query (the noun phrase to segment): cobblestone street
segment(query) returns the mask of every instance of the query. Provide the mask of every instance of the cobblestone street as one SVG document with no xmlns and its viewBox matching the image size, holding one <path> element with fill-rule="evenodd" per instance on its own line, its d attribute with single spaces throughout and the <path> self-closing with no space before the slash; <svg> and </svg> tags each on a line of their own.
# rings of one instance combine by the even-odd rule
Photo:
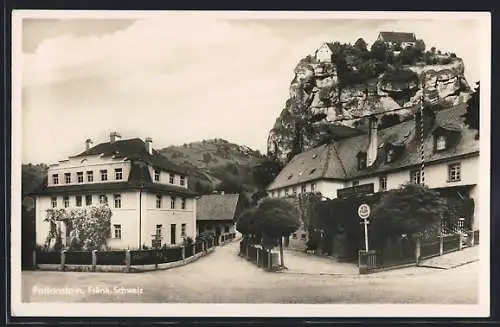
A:
<svg viewBox="0 0 500 327">
<path fill-rule="evenodd" d="M 267 273 L 237 255 L 238 243 L 234 242 L 225 246 L 217 248 L 215 252 L 195 262 L 175 269 L 142 273 L 103 273 L 28 271 L 22 272 L 23 291 L 22 302 L 132 302 L 155 303 L 177 302 L 184 303 L 386 303 L 435 303 L 450 304 L 454 303 L 471 304 L 478 303 L 478 279 L 479 263 L 475 262 L 453 269 L 446 270 L 414 267 L 368 275 L 357 275 L 353 274 L 337 275 L 278 273 Z M 81 289 L 81 294 L 61 295 L 47 295 L 37 291 L 45 287 Z M 310 264 L 309 271 L 315 267 L 326 267 L 323 259 L 306 257 L 298 260 L 306 260 Z M 284 260 L 293 266 L 295 258 L 286 251 Z M 138 293 L 125 293 L 124 289 L 143 291 Z M 118 292 L 112 292 L 116 286 Z M 105 293 L 106 289 L 112 291 Z"/>
</svg>

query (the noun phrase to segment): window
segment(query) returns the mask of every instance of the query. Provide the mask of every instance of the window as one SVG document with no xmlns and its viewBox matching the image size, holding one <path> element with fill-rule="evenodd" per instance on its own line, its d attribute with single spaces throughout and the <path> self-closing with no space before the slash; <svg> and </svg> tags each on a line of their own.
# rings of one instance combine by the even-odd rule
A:
<svg viewBox="0 0 500 327">
<path fill-rule="evenodd" d="M 70 184 L 71 182 L 71 173 L 65 173 L 65 182 L 66 184 Z"/>
<path fill-rule="evenodd" d="M 87 171 L 87 182 L 93 182 L 93 171 Z"/>
<path fill-rule="evenodd" d="M 174 184 L 174 174 L 170 173 L 172 174 L 169 174 L 169 182 L 170 184 Z"/>
<path fill-rule="evenodd" d="M 290 180 L 293 176 L 293 174 L 291 174 L 288 176 L 288 180 Z"/>
<path fill-rule="evenodd" d="M 315 185 L 313 182 L 311 185 L 311 192 L 315 192 Z"/>
<path fill-rule="evenodd" d="M 295 186 L 294 188 L 293 186 L 292 191 L 293 196 L 296 196 L 297 194 L 297 190 Z"/>
<path fill-rule="evenodd" d="M 51 204 L 52 208 L 56 208 L 57 206 L 57 197 L 51 197 Z"/>
<path fill-rule="evenodd" d="M 229 233 L 229 226 L 227 225 L 225 226 L 224 227 L 224 233 Z"/>
<path fill-rule="evenodd" d="M 186 235 L 186 225 L 185 223 L 181 225 L 181 237 L 185 237 Z"/>
<path fill-rule="evenodd" d="M 101 177 L 101 181 L 107 181 L 107 170 L 102 170 L 100 171 Z"/>
<path fill-rule="evenodd" d="M 358 153 L 358 170 L 361 170 L 366 168 L 367 166 L 367 154 L 365 152 L 362 152 Z"/>
<path fill-rule="evenodd" d="M 289 192 L 288 188 L 286 188 L 285 191 L 285 196 L 288 196 Z"/>
<path fill-rule="evenodd" d="M 183 186 L 185 185 L 185 176 L 180 176 L 180 185 Z"/>
<path fill-rule="evenodd" d="M 391 163 L 394 159 L 394 149 L 390 148 L 387 150 L 386 161 L 387 163 Z"/>
<path fill-rule="evenodd" d="M 66 208 L 70 207 L 69 206 L 69 198 L 68 196 L 64 196 L 63 199 L 65 209 Z"/>
<path fill-rule="evenodd" d="M 52 177 L 52 181 L 54 185 L 60 184 L 59 183 L 59 181 L 58 174 L 53 174 Z"/>
<path fill-rule="evenodd" d="M 87 206 L 91 206 L 92 204 L 92 195 L 86 195 L 85 197 L 85 201 Z"/>
<path fill-rule="evenodd" d="M 76 202 L 76 206 L 79 207 L 83 206 L 82 205 L 82 197 L 81 195 L 77 195 L 75 198 Z"/>
<path fill-rule="evenodd" d="M 154 180 L 158 182 L 159 180 L 160 182 L 160 170 L 156 169 L 154 171 Z"/>
<path fill-rule="evenodd" d="M 301 240 L 305 240 L 306 239 L 306 235 L 307 234 L 303 233 L 301 235 Z"/>
<path fill-rule="evenodd" d="M 122 168 L 115 168 L 115 180 L 121 180 L 123 179 L 123 175 Z"/>
<path fill-rule="evenodd" d="M 313 174 L 316 170 L 316 168 L 313 168 L 310 172 L 309 174 Z"/>
<path fill-rule="evenodd" d="M 420 184 L 421 180 L 421 174 L 420 170 L 414 170 L 410 172 L 410 182 L 416 184 Z"/>
<path fill-rule="evenodd" d="M 114 227 L 114 238 L 117 239 L 121 239 L 121 225 L 119 224 L 115 224 Z"/>
<path fill-rule="evenodd" d="M 114 207 L 117 208 L 121 208 L 121 194 L 114 194 Z"/>
<path fill-rule="evenodd" d="M 459 163 L 455 163 L 457 164 L 452 164 L 448 166 L 448 182 L 456 182 L 461 180 L 461 164 Z"/>
<path fill-rule="evenodd" d="M 175 209 L 175 205 L 176 199 L 175 197 L 171 197 L 171 209 Z"/>
<path fill-rule="evenodd" d="M 438 135 L 440 136 L 436 136 L 435 141 L 435 147 L 436 151 L 441 151 L 446 149 L 446 137 L 443 135 Z"/>
<path fill-rule="evenodd" d="M 278 190 L 277 192 L 277 196 L 280 197 L 281 197 L 282 191 L 283 190 Z"/>
<path fill-rule="evenodd" d="M 181 209 L 186 209 L 186 200 L 187 199 L 183 198 L 181 200 Z"/>
<path fill-rule="evenodd" d="M 162 195 L 156 195 L 156 208 L 161 208 L 162 206 Z"/>
<path fill-rule="evenodd" d="M 301 193 L 306 193 L 306 187 L 307 186 L 303 185 L 301 187 Z"/>
<path fill-rule="evenodd" d="M 160 224 L 156 225 L 156 231 L 155 235 L 157 235 L 159 237 L 163 236 L 162 235 L 162 226 L 163 225 Z"/>
<path fill-rule="evenodd" d="M 83 183 L 84 178 L 83 177 L 83 172 L 77 172 L 77 182 L 79 183 Z"/>
<path fill-rule="evenodd" d="M 297 239 L 297 234 L 295 233 L 292 234 L 292 239 Z"/>
<path fill-rule="evenodd" d="M 352 186 L 354 187 L 359 185 L 359 180 L 356 180 L 352 181 Z"/>
<path fill-rule="evenodd" d="M 105 195 L 100 195 L 99 198 L 99 203 L 102 204 L 107 204 L 108 202 L 107 196 Z"/>
<path fill-rule="evenodd" d="M 386 191 L 387 189 L 387 176 L 383 175 L 385 176 L 380 176 L 379 179 L 379 191 Z"/>
</svg>

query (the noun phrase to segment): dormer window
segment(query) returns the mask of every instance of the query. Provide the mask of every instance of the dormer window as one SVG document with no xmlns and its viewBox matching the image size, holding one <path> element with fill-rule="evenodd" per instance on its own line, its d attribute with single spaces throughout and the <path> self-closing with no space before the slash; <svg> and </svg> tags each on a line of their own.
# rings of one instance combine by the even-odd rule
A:
<svg viewBox="0 0 500 327">
<path fill-rule="evenodd" d="M 446 149 L 446 137 L 443 135 L 439 135 L 435 136 L 435 150 L 437 151 L 441 151 Z"/>
<path fill-rule="evenodd" d="M 386 156 L 386 162 L 389 163 L 393 162 L 394 158 L 395 152 L 393 148 L 388 148 Z"/>
<path fill-rule="evenodd" d="M 358 170 L 360 170 L 365 169 L 367 166 L 367 156 L 366 152 L 359 152 L 357 156 L 358 162 L 358 166 L 357 164 Z"/>
</svg>

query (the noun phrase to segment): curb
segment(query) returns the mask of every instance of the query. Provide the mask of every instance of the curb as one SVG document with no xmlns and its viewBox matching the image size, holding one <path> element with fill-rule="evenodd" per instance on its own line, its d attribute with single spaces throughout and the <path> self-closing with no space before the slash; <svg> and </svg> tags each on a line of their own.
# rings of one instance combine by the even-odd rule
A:
<svg viewBox="0 0 500 327">
<path fill-rule="evenodd" d="M 453 265 L 448 267 L 427 265 L 418 265 L 418 267 L 429 268 L 444 270 L 452 269 L 465 265 L 475 262 L 477 262 L 480 260 L 478 259 L 475 259 Z"/>
</svg>

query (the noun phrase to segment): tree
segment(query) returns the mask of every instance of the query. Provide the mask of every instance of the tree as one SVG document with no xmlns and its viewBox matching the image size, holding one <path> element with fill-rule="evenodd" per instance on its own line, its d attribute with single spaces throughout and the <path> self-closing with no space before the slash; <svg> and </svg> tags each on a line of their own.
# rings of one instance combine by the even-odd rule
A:
<svg viewBox="0 0 500 327">
<path fill-rule="evenodd" d="M 254 225 L 254 221 L 256 209 L 257 208 L 254 207 L 246 209 L 238 216 L 236 224 L 236 228 L 239 232 L 243 234 L 246 239 L 250 239 L 253 234 L 254 236 L 257 232 L 255 229 Z"/>
<path fill-rule="evenodd" d="M 423 55 L 424 52 L 425 54 L 426 46 L 423 40 L 421 39 L 417 39 L 416 41 L 415 48 L 418 52 L 419 50 L 420 55 Z"/>
<path fill-rule="evenodd" d="M 354 48 L 361 53 L 367 52 L 367 44 L 364 40 L 363 38 L 358 38 L 354 45 Z"/>
<path fill-rule="evenodd" d="M 266 189 L 269 184 L 276 178 L 283 167 L 283 165 L 277 158 L 273 157 L 265 157 L 263 161 L 259 165 L 255 166 L 252 173 L 254 181 L 258 188 L 263 190 Z"/>
<path fill-rule="evenodd" d="M 292 204 L 283 199 L 269 198 L 263 200 L 256 209 L 254 223 L 255 228 L 263 234 L 270 238 L 279 239 L 281 266 L 284 267 L 283 248 L 283 242 L 282 240 L 284 236 L 288 236 L 300 227 L 299 213 L 296 207 Z"/>
<path fill-rule="evenodd" d="M 424 232 L 426 228 L 440 221 L 447 209 L 446 202 L 437 192 L 419 184 L 405 184 L 399 188 L 388 191 L 374 208 L 372 216 L 371 233 L 374 237 L 371 238 L 375 244 L 384 245 L 387 240 L 404 234 L 411 235 L 416 235 Z"/>
<path fill-rule="evenodd" d="M 474 91 L 469 99 L 467 103 L 466 113 L 461 117 L 464 119 L 464 123 L 471 129 L 475 129 L 478 131 L 475 139 L 479 139 L 479 131 L 480 109 L 480 101 L 479 97 L 480 87 L 480 83 L 479 81 L 475 84 L 477 85 Z"/>
<path fill-rule="evenodd" d="M 385 60 L 386 54 L 388 50 L 387 46 L 384 42 L 377 40 L 372 45 L 370 50 L 371 56 L 372 58 L 382 62 Z"/>
</svg>

